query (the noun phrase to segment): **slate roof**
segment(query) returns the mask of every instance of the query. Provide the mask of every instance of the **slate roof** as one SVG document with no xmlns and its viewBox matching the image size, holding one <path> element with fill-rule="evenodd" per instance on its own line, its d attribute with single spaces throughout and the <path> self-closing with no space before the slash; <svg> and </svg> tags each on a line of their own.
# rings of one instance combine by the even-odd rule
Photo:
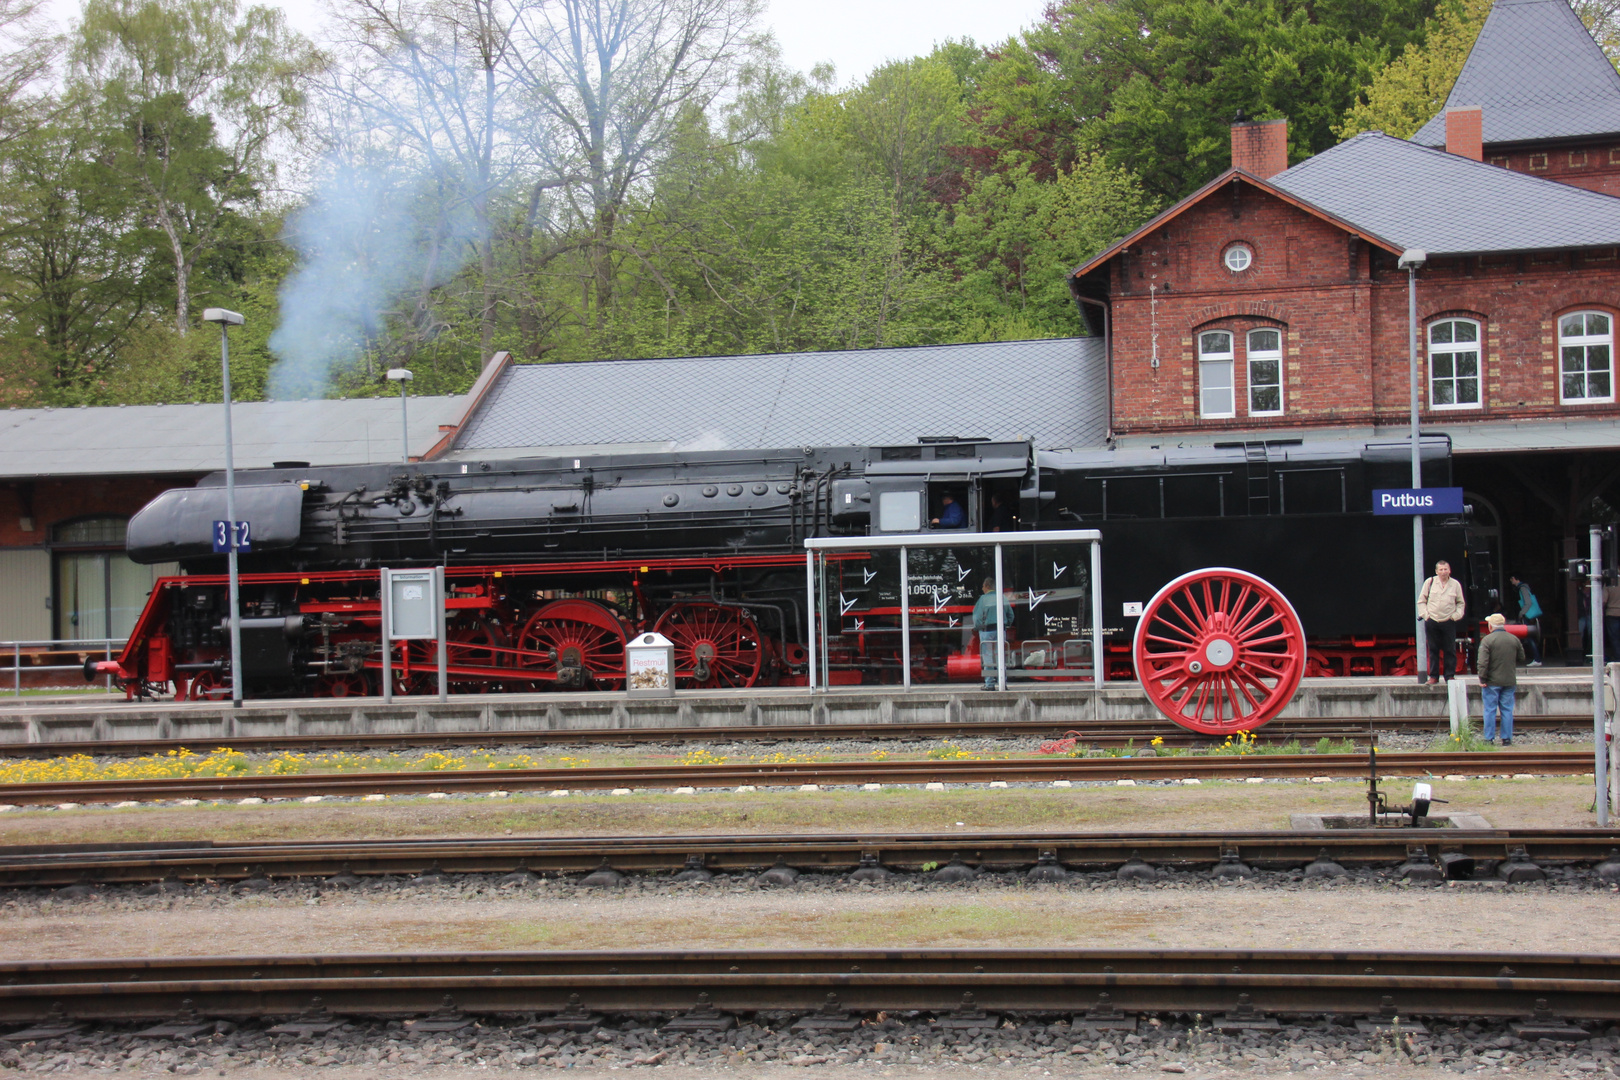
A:
<svg viewBox="0 0 1620 1080">
<path fill-rule="evenodd" d="M 450 458 L 536 456 L 565 453 L 788 448 L 803 446 L 910 444 L 925 436 L 955 436 L 1007 440 L 1034 439 L 1041 448 L 1100 445 L 1108 429 L 1105 351 L 1100 337 L 788 354 L 600 361 L 510 366 L 457 434 Z"/>
<path fill-rule="evenodd" d="M 1483 137 L 1486 145 L 1620 133 L 1620 76 L 1565 0 L 1496 0 L 1445 105 L 1482 107 Z M 1429 146 L 1445 146 L 1444 109 L 1413 136 L 1413 141 Z"/>
<path fill-rule="evenodd" d="M 223 407 L 218 403 L 140 406 L 0 410 L 0 478 L 204 473 L 224 468 Z M 397 462 L 402 454 L 398 397 L 356 399 L 236 403 L 232 411 L 234 455 L 237 468 L 269 467 L 274 461 L 297 460 L 319 465 Z M 439 425 L 459 422 L 466 402 L 460 396 L 411 397 L 408 408 L 412 455 L 422 455 L 440 439 Z"/>
<path fill-rule="evenodd" d="M 1374 132 L 1358 135 L 1271 178 L 1272 186 L 1382 238 L 1399 249 L 1418 248 L 1433 254 L 1473 254 L 1620 246 L 1620 198 L 1512 171 Z"/>
</svg>

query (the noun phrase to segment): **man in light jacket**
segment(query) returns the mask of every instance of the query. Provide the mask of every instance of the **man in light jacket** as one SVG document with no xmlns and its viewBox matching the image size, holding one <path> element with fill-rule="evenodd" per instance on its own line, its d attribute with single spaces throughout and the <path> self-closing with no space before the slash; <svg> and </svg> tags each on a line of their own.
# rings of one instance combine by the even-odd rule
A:
<svg viewBox="0 0 1620 1080">
<path fill-rule="evenodd" d="M 1448 561 L 1442 560 L 1436 563 L 1434 576 L 1424 581 L 1418 600 L 1418 614 L 1426 623 L 1430 684 L 1437 684 L 1451 677 L 1455 660 L 1457 629 L 1464 616 L 1465 603 L 1461 584 L 1452 577 Z"/>
<path fill-rule="evenodd" d="M 1520 639 L 1504 630 L 1505 616 L 1493 612 L 1485 618 L 1490 631 L 1479 643 L 1476 668 L 1482 688 L 1484 725 L 1483 737 L 1488 741 L 1495 739 L 1498 714 L 1500 715 L 1502 746 L 1512 744 L 1512 725 L 1516 691 L 1516 669 L 1525 659 L 1525 651 Z"/>
</svg>

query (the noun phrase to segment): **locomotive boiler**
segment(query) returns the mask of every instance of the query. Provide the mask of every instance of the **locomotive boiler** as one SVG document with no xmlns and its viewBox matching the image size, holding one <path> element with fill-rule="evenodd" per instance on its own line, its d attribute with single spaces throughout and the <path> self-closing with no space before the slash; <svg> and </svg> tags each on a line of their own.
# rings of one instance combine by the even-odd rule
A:
<svg viewBox="0 0 1620 1080">
<path fill-rule="evenodd" d="M 1408 445 L 1288 440 L 1186 449 L 1041 450 L 1026 442 L 944 439 L 897 446 L 631 454 L 312 468 L 296 462 L 237 474 L 237 518 L 249 521 L 251 551 L 241 553 L 242 686 L 252 696 L 378 693 L 382 672 L 380 567 L 445 567 L 449 680 L 453 692 L 623 688 L 626 639 L 652 629 L 675 642 L 678 685 L 716 688 L 806 684 L 805 539 L 932 531 L 948 497 L 966 511 L 959 530 L 1089 528 L 1103 532 L 1103 580 L 1077 575 L 1066 595 L 1085 608 L 1092 588 L 1103 590 L 1110 677 L 1130 677 L 1131 610 L 1177 574 L 1213 563 L 1250 571 L 1274 583 L 1293 601 L 1310 639 L 1309 674 L 1393 673 L 1413 669 L 1410 530 L 1405 520 L 1373 517 L 1370 490 L 1406 483 Z M 160 495 L 128 523 L 127 550 L 137 563 L 179 562 L 183 573 L 157 582 L 121 656 L 105 668 L 134 695 L 219 696 L 230 682 L 224 558 L 213 551 L 213 523 L 226 518 L 222 473 Z M 902 653 L 910 656 L 914 681 L 978 678 L 977 646 L 960 625 L 978 593 L 973 580 L 941 587 L 911 621 L 911 649 L 897 649 L 894 599 L 874 593 L 835 627 L 826 659 L 835 684 L 899 682 Z M 1080 635 L 1015 597 L 1013 641 L 1041 640 L 1020 670 L 1052 680 L 1087 677 L 1091 659 L 1068 644 Z M 1464 520 L 1429 522 L 1429 556 L 1450 558 L 1486 604 L 1491 555 L 1471 548 Z M 438 670 L 430 642 L 394 642 L 390 659 L 395 693 L 427 692 Z M 1449 481 L 1449 446 L 1443 437 L 1424 438 L 1425 482 Z"/>
</svg>

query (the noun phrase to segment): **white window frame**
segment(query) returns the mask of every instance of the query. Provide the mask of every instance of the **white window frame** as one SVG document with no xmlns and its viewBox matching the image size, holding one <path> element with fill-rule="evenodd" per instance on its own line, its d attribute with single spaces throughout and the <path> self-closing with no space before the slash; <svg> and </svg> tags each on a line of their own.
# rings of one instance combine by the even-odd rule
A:
<svg viewBox="0 0 1620 1080">
<path fill-rule="evenodd" d="M 1433 320 L 1425 327 L 1424 338 L 1426 344 L 1428 396 L 1429 408 L 1436 411 L 1477 410 L 1483 407 L 1484 373 L 1483 328 L 1479 320 L 1465 317 L 1446 317 Z M 1456 373 L 1456 355 L 1474 353 L 1475 372 L 1473 378 L 1475 385 L 1475 401 L 1442 403 L 1437 402 L 1435 364 L 1436 355 L 1450 356 L 1452 374 L 1446 377 L 1455 390 L 1460 377 Z M 1433 341 L 1433 334 L 1441 325 L 1467 324 L 1474 328 L 1473 342 L 1454 342 L 1437 343 Z M 1466 347 L 1458 348 L 1459 343 Z"/>
<path fill-rule="evenodd" d="M 1558 315 L 1558 376 L 1560 402 L 1564 404 L 1591 404 L 1615 401 L 1614 386 L 1615 369 L 1614 352 L 1614 316 L 1608 312 L 1595 309 L 1583 309 Z M 1582 374 L 1583 382 L 1589 391 L 1592 372 L 1589 362 L 1592 347 L 1601 347 L 1607 350 L 1607 372 L 1608 394 L 1573 397 L 1566 395 L 1565 349 L 1582 348 L 1584 365 Z M 1583 317 L 1583 324 L 1588 316 L 1598 316 L 1607 321 L 1608 329 L 1607 333 L 1594 334 L 1566 335 L 1564 321 L 1577 316 Z"/>
<path fill-rule="evenodd" d="M 1247 388 L 1249 415 L 1267 417 L 1284 415 L 1285 401 L 1283 383 L 1283 330 L 1275 327 L 1257 327 L 1250 330 L 1246 336 Z M 1273 410 L 1261 410 L 1255 408 L 1254 392 L 1257 386 L 1266 386 L 1275 385 L 1277 392 L 1277 407 Z M 1256 383 L 1254 367 L 1257 362 L 1272 362 L 1276 364 L 1276 383 Z M 1256 335 L 1263 333 L 1276 334 L 1278 347 L 1274 350 L 1256 350 L 1253 343 Z"/>
<path fill-rule="evenodd" d="M 1236 417 L 1235 400 L 1234 333 L 1228 330 L 1206 330 L 1198 332 L 1199 366 L 1199 416 L 1204 419 L 1223 419 Z M 1208 394 L 1212 391 L 1219 392 L 1223 389 L 1228 397 L 1226 411 L 1210 411 L 1208 407 Z M 1227 384 L 1223 387 L 1206 387 L 1206 376 L 1212 369 L 1217 370 L 1224 368 Z M 1206 352 L 1206 339 L 1217 335 L 1224 337 L 1226 345 L 1224 352 Z"/>
</svg>

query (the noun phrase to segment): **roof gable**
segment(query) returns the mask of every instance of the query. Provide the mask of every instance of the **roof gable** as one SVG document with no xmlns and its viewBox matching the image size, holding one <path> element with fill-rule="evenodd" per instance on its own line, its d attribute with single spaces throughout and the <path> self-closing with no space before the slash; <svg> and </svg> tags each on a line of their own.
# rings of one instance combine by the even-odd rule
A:
<svg viewBox="0 0 1620 1080">
<path fill-rule="evenodd" d="M 1230 183 L 1245 183 L 1298 209 L 1392 252 L 1401 250 L 1397 245 L 1276 185 L 1238 168 L 1231 168 L 1182 200 L 1162 212 L 1124 238 L 1070 272 L 1071 280 L 1083 277 L 1150 235 L 1178 218 Z"/>
<path fill-rule="evenodd" d="M 1496 0 L 1446 101 L 1446 107 L 1480 106 L 1483 117 L 1483 138 L 1486 145 L 1620 133 L 1620 75 L 1565 0 Z M 1428 146 L 1445 146 L 1445 115 L 1443 110 L 1414 134 L 1413 141 Z"/>
<path fill-rule="evenodd" d="M 1396 249 L 1419 248 L 1434 254 L 1469 254 L 1620 246 L 1620 198 L 1498 167 L 1374 132 L 1358 135 L 1277 175 L 1272 182 L 1279 188 L 1396 244 Z"/>
</svg>

